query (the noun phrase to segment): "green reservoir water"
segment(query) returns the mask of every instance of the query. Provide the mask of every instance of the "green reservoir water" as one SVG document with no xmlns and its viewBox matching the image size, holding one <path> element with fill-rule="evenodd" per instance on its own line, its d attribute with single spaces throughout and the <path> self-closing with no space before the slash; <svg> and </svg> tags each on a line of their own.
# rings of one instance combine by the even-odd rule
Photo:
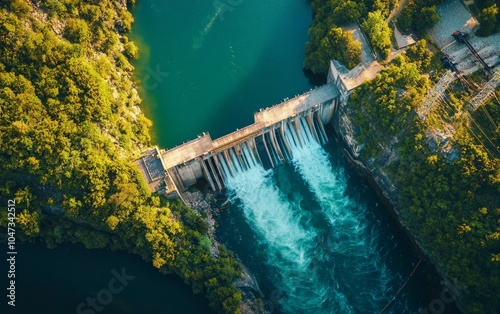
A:
<svg viewBox="0 0 500 314">
<path fill-rule="evenodd" d="M 133 11 L 135 19 L 132 38 L 140 47 L 140 58 L 135 64 L 138 83 L 144 103 L 143 107 L 149 118 L 153 120 L 157 143 L 162 147 L 173 147 L 193 138 L 205 131 L 209 131 L 213 139 L 253 122 L 253 113 L 259 109 L 280 102 L 285 98 L 304 92 L 320 82 L 312 82 L 302 72 L 305 45 L 311 17 L 308 1 L 289 1 L 247 0 L 229 1 L 197 0 L 188 1 L 172 0 L 140 0 Z"/>
</svg>

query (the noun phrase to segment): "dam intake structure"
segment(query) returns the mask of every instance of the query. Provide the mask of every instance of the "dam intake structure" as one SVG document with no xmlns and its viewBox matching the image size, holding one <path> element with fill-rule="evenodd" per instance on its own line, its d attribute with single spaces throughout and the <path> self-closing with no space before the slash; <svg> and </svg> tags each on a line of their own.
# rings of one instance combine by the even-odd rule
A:
<svg viewBox="0 0 500 314">
<path fill-rule="evenodd" d="M 340 104 L 345 102 L 348 96 L 348 91 L 339 73 L 332 63 L 328 76 L 327 84 L 321 86 L 271 107 L 260 110 L 254 114 L 254 123 L 217 139 L 212 140 L 208 133 L 204 133 L 195 139 L 168 150 L 162 150 L 157 147 L 151 149 L 135 162 L 142 172 L 152 191 L 166 190 L 166 194 L 179 194 L 191 186 L 204 179 L 210 186 L 213 191 L 222 191 L 226 187 L 228 177 L 259 164 L 266 170 L 273 168 L 292 160 L 293 156 L 293 148 L 311 140 L 324 144 L 328 139 L 324 126 L 330 122 L 336 110 Z"/>
</svg>

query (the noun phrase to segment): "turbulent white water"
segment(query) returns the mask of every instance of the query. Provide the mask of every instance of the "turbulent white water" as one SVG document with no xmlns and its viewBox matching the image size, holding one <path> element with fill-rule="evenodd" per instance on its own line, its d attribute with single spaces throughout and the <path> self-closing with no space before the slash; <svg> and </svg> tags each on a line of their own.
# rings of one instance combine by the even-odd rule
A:
<svg viewBox="0 0 500 314">
<path fill-rule="evenodd" d="M 332 228 L 327 238 L 326 244 L 330 267 L 336 268 L 335 280 L 347 296 L 351 304 L 355 304 L 356 312 L 371 313 L 379 311 L 382 304 L 390 299 L 391 279 L 394 279 L 386 264 L 381 259 L 381 255 L 377 250 L 379 232 L 375 226 L 369 227 L 366 218 L 366 207 L 355 202 L 346 195 L 346 179 L 342 172 L 334 170 L 325 151 L 314 139 L 308 128 L 301 122 L 298 136 L 294 130 L 290 129 L 287 138 L 292 147 L 293 153 L 292 163 L 305 181 L 321 206 L 324 215 Z M 302 144 L 297 145 L 297 137 L 300 137 Z"/>
<path fill-rule="evenodd" d="M 390 298 L 392 275 L 382 260 L 377 248 L 379 234 L 375 224 L 369 225 L 366 216 L 366 208 L 352 200 L 345 194 L 346 180 L 342 173 L 334 170 L 329 161 L 326 153 L 315 140 L 308 127 L 306 121 L 302 120 L 298 125 L 300 129 L 298 134 L 292 125 L 288 127 L 285 134 L 293 154 L 292 163 L 316 199 L 320 207 L 315 215 L 322 216 L 326 230 L 320 230 L 312 225 L 310 216 L 315 213 L 308 208 L 302 208 L 299 202 L 286 197 L 278 188 L 273 175 L 273 170 L 266 171 L 255 159 L 246 146 L 243 147 L 243 155 L 238 159 L 232 150 L 224 157 L 219 156 L 231 199 L 242 209 L 247 222 L 257 235 L 258 241 L 265 250 L 268 266 L 275 275 L 271 280 L 278 290 L 279 302 L 285 313 L 377 313 Z"/>
<path fill-rule="evenodd" d="M 271 176 L 271 171 L 267 171 L 252 158 L 246 149 L 245 154 L 249 167 L 245 170 L 238 169 L 233 175 L 227 176 L 227 186 L 233 199 L 239 203 L 249 224 L 259 236 L 259 240 L 266 251 L 268 265 L 275 270 L 277 275 L 273 282 L 278 289 L 279 301 L 284 311 L 288 313 L 319 313 L 323 311 L 325 301 L 333 294 L 339 299 L 346 299 L 336 288 L 326 284 L 321 285 L 321 280 L 314 253 L 317 245 L 318 230 L 303 223 L 308 221 L 307 214 L 298 204 L 292 203 L 283 196 L 274 183 Z M 223 167 L 230 171 L 225 161 L 222 158 Z M 348 310 L 342 301 L 343 310 Z"/>
</svg>

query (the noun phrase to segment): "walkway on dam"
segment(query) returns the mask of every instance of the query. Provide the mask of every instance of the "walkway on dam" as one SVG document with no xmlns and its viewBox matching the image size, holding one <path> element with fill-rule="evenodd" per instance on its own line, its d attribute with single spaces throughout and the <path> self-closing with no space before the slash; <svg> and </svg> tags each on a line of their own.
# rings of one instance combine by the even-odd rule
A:
<svg viewBox="0 0 500 314">
<path fill-rule="evenodd" d="M 258 134 L 267 127 L 271 126 L 325 102 L 338 96 L 340 92 L 334 84 L 329 83 L 269 108 L 263 109 L 254 114 L 254 123 L 250 125 L 224 136 L 212 141 L 210 134 L 204 134 L 193 140 L 168 150 L 163 150 L 161 154 L 165 168 L 168 169 L 189 161 L 208 153 L 220 150 Z"/>
</svg>

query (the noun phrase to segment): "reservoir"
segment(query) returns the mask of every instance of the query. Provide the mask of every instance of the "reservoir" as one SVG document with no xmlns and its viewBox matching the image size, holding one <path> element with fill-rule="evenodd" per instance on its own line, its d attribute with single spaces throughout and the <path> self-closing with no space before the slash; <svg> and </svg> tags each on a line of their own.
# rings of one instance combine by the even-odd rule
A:
<svg viewBox="0 0 500 314">
<path fill-rule="evenodd" d="M 253 122 L 253 113 L 261 108 L 280 102 L 285 98 L 300 94 L 321 83 L 307 78 L 302 71 L 304 56 L 304 46 L 307 40 L 311 16 L 308 1 L 277 1 L 257 0 L 253 1 L 199 0 L 188 1 L 168 0 L 140 0 L 133 11 L 135 19 L 132 38 L 140 48 L 140 58 L 136 63 L 136 77 L 147 116 L 153 120 L 157 144 L 163 148 L 172 147 L 194 138 L 203 132 L 209 131 L 213 139 Z"/>
</svg>

